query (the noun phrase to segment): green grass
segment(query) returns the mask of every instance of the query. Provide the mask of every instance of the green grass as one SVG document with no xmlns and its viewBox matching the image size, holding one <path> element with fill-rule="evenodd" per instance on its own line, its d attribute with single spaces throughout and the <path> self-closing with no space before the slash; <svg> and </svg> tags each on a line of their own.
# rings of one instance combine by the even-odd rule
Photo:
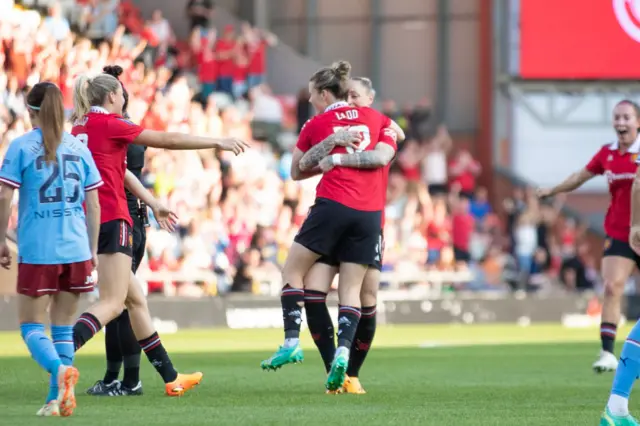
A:
<svg viewBox="0 0 640 426">
<path fill-rule="evenodd" d="M 37 423 L 62 422 L 66 424 L 134 426 L 179 425 L 354 425 L 457 425 L 565 425 L 578 426 L 596 424 L 607 397 L 613 375 L 594 375 L 590 368 L 598 349 L 596 329 L 569 330 L 556 326 L 417 326 L 380 328 L 373 349 L 360 376 L 368 395 L 325 396 L 323 386 L 325 376 L 313 344 L 305 338 L 306 360 L 304 364 L 285 367 L 276 373 L 261 372 L 259 362 L 270 355 L 282 338 L 278 330 L 225 330 L 187 331 L 164 336 L 165 345 L 173 355 L 174 364 L 184 371 L 204 371 L 205 378 L 201 386 L 181 399 L 163 397 L 163 384 L 150 365 L 143 360 L 142 377 L 146 394 L 142 397 L 100 398 L 85 396 L 82 391 L 103 375 L 102 335 L 77 354 L 77 365 L 81 372 L 78 407 L 73 417 L 66 419 L 39 419 L 34 416 L 46 393 L 47 376 L 29 357 L 17 333 L 0 333 L 0 425 L 32 425 Z M 631 408 L 640 414 L 640 405 L 632 403 Z M 619 332 L 626 336 L 628 328 Z"/>
</svg>

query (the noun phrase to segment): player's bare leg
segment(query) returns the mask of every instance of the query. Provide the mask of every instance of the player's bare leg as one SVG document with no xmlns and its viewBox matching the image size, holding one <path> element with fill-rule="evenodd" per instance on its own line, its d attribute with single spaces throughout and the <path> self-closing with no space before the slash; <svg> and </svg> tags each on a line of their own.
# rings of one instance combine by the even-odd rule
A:
<svg viewBox="0 0 640 426">
<path fill-rule="evenodd" d="M 114 253 L 110 254 L 99 254 L 98 274 L 100 295 L 98 302 L 88 308 L 78 319 L 74 327 L 74 343 L 76 352 L 87 342 L 106 324 L 119 315 L 123 309 L 129 285 L 129 275 L 131 268 L 131 257 L 122 253 Z"/>
<path fill-rule="evenodd" d="M 165 388 L 167 396 L 180 396 L 200 383 L 203 375 L 199 372 L 191 374 L 179 374 L 173 366 L 170 358 L 162 344 L 159 336 L 155 329 L 141 285 L 134 273 L 129 271 L 129 289 L 125 303 L 131 319 L 131 325 L 136 336 L 139 340 L 140 345 L 150 362 L 163 379 L 165 383 Z"/>
<path fill-rule="evenodd" d="M 338 291 L 340 304 L 338 322 L 338 347 L 326 383 L 327 390 L 334 391 L 343 387 L 346 372 L 349 362 L 349 357 L 352 344 L 361 314 L 360 291 L 368 266 L 343 262 L 340 266 Z"/>
<path fill-rule="evenodd" d="M 602 272 L 605 290 L 603 300 L 601 325 L 600 332 L 602 344 L 602 349 L 597 360 L 593 365 L 594 371 L 599 373 L 610 371 L 615 371 L 618 365 L 618 361 L 614 353 L 614 346 L 617 328 L 621 314 L 621 307 L 622 297 L 627 280 L 635 268 L 635 264 L 633 260 L 624 257 L 614 256 L 605 256 L 602 260 Z"/>
<path fill-rule="evenodd" d="M 261 362 L 261 369 L 266 370 L 275 370 L 287 364 L 292 363 L 303 362 L 304 356 L 299 341 L 302 318 L 302 309 L 304 305 L 304 277 L 320 256 L 302 245 L 294 242 L 291 247 L 282 271 L 283 285 L 281 296 L 285 337 L 284 344 L 269 358 Z"/>
</svg>

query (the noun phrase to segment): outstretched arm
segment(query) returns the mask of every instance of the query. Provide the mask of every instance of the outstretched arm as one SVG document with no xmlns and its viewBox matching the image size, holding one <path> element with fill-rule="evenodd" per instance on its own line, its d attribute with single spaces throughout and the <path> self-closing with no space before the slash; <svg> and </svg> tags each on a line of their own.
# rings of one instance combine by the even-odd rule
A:
<svg viewBox="0 0 640 426">
<path fill-rule="evenodd" d="M 305 152 L 300 161 L 298 166 L 301 172 L 307 172 L 311 170 L 320 163 L 320 161 L 324 158 L 337 146 L 350 146 L 355 149 L 362 138 L 358 132 L 340 131 L 329 136 Z"/>
<path fill-rule="evenodd" d="M 552 188 L 548 189 L 538 189 L 538 196 L 542 198 L 556 195 L 557 194 L 570 192 L 578 188 L 582 185 L 589 180 L 594 177 L 594 173 L 590 172 L 588 169 L 584 168 L 568 176 L 564 181 Z"/>
<path fill-rule="evenodd" d="M 385 143 L 377 143 L 374 150 L 360 152 L 349 154 L 334 154 L 323 159 L 320 163 L 320 167 L 323 172 L 329 171 L 337 166 L 366 169 L 377 168 L 386 166 L 394 157 L 396 152 L 393 147 Z"/>
</svg>

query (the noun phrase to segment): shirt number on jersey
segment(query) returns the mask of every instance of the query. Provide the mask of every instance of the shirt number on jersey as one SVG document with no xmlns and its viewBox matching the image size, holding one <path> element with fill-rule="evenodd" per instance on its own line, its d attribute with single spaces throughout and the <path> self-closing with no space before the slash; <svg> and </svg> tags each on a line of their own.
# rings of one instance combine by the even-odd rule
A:
<svg viewBox="0 0 640 426">
<path fill-rule="evenodd" d="M 77 202 L 80 196 L 80 190 L 79 186 L 81 177 L 76 172 L 67 170 L 69 163 L 80 163 L 80 156 L 66 154 L 61 156 L 62 161 L 63 179 L 72 183 L 73 187 L 72 195 L 65 197 L 65 201 L 69 203 L 73 203 Z M 42 186 L 38 190 L 40 204 L 58 203 L 62 201 L 63 197 L 63 192 L 61 187 L 53 188 L 53 195 L 47 194 L 52 185 L 60 175 L 60 168 L 58 163 L 54 163 L 52 169 L 51 175 L 46 180 Z M 36 166 L 37 170 L 41 170 L 46 166 L 45 156 L 41 156 L 36 159 Z"/>
<path fill-rule="evenodd" d="M 365 125 L 355 125 L 351 126 L 343 126 L 333 127 L 334 133 L 342 131 L 357 132 L 361 134 L 362 140 L 356 150 L 350 147 L 346 147 L 347 152 L 351 154 L 358 152 L 364 151 L 371 143 L 371 139 L 370 132 L 369 128 Z"/>
</svg>

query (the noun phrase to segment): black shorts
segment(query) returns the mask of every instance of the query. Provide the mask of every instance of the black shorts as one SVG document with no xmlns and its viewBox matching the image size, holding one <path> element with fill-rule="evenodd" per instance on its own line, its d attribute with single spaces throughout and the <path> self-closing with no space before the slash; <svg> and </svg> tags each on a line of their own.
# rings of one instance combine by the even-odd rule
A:
<svg viewBox="0 0 640 426">
<path fill-rule="evenodd" d="M 139 267 L 142 260 L 144 256 L 146 247 L 146 229 L 142 220 L 138 215 L 131 216 L 134 224 L 132 232 L 133 234 L 132 259 L 132 271 L 135 273 Z"/>
<path fill-rule="evenodd" d="M 330 256 L 342 262 L 371 265 L 380 257 L 377 253 L 376 246 L 379 249 L 381 222 L 381 211 L 361 211 L 350 208 L 334 201 L 323 198 L 317 198 L 299 232 L 294 239 L 295 242 L 322 256 Z"/>
<path fill-rule="evenodd" d="M 377 255 L 376 258 L 372 264 L 368 265 L 369 267 L 374 268 L 381 272 L 382 268 L 384 248 L 384 236 L 381 230 L 380 235 L 379 242 L 376 248 Z M 326 256 L 322 255 L 315 263 L 321 263 L 329 265 L 329 266 L 338 267 L 340 263 L 334 256 Z"/>
<path fill-rule="evenodd" d="M 447 195 L 448 193 L 448 186 L 445 182 L 444 184 L 429 184 L 428 187 L 428 191 L 430 195 L 434 196 L 443 195 Z"/>
<path fill-rule="evenodd" d="M 454 248 L 454 257 L 457 262 L 465 262 L 467 263 L 471 261 L 471 257 L 469 251 L 459 249 L 455 247 Z"/>
<path fill-rule="evenodd" d="M 106 222 L 100 225 L 100 228 L 98 244 L 98 254 L 107 254 L 122 253 L 132 257 L 133 251 L 133 235 L 131 226 L 124 220 L 118 219 L 112 221 Z"/>
<path fill-rule="evenodd" d="M 628 242 L 615 239 L 607 236 L 605 240 L 604 250 L 603 253 L 603 257 L 613 256 L 617 257 L 621 257 L 629 259 L 635 262 L 636 266 L 640 269 L 640 257 L 631 247 Z"/>
</svg>

